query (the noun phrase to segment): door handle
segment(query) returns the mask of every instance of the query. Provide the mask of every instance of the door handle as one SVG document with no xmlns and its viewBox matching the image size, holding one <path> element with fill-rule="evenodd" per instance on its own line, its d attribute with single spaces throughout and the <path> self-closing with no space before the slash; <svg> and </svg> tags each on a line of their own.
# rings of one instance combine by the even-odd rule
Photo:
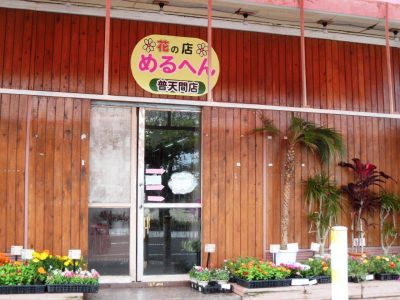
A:
<svg viewBox="0 0 400 300">
<path fill-rule="evenodd" d="M 144 219 L 144 225 L 145 233 L 148 234 L 149 234 L 150 229 L 150 225 L 151 219 L 150 215 L 147 215 Z"/>
</svg>

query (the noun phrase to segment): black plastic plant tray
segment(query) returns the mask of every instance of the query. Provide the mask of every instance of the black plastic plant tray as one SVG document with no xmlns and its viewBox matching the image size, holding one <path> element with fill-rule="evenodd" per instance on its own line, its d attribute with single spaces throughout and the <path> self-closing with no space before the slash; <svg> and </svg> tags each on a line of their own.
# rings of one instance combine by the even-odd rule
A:
<svg viewBox="0 0 400 300">
<path fill-rule="evenodd" d="M 279 287 L 290 286 L 291 284 L 291 279 L 285 279 L 265 280 L 259 280 L 247 281 L 243 279 L 239 278 L 236 278 L 236 283 L 237 283 L 242 286 L 248 288 L 262 288 Z"/>
<path fill-rule="evenodd" d="M 46 285 L 14 285 L 12 286 L 0 286 L 0 294 L 28 294 L 45 293 L 46 289 Z"/>
<path fill-rule="evenodd" d="M 399 279 L 399 275 L 397 274 L 375 274 L 375 279 L 378 280 L 395 280 Z"/>
<path fill-rule="evenodd" d="M 316 276 L 315 279 L 317 280 L 318 284 L 324 284 L 331 283 L 331 277 L 329 276 Z"/>
<path fill-rule="evenodd" d="M 97 293 L 99 288 L 99 285 L 90 285 L 72 284 L 68 284 L 60 285 L 62 284 L 58 285 L 47 285 L 48 291 L 50 293 Z"/>
</svg>

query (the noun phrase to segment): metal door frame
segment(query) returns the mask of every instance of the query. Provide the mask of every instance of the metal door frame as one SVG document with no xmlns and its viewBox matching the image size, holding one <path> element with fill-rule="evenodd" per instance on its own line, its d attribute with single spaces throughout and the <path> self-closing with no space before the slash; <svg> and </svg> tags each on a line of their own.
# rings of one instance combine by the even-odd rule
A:
<svg viewBox="0 0 400 300">
<path fill-rule="evenodd" d="M 137 269 L 136 268 L 137 281 L 151 282 L 154 281 L 177 281 L 186 280 L 189 278 L 187 274 L 171 275 L 143 275 L 144 249 L 144 229 L 143 231 L 144 223 L 144 208 L 202 208 L 202 203 L 145 203 L 144 195 L 145 195 L 145 184 L 144 164 L 145 142 L 145 114 L 147 110 L 168 111 L 180 111 L 201 112 L 198 108 L 188 109 L 182 109 L 175 107 L 168 108 L 146 107 L 140 107 L 138 110 L 138 116 L 137 139 L 138 143 L 137 152 L 137 235 L 137 259 L 136 263 Z M 201 160 L 201 153 L 200 155 L 200 162 Z"/>
</svg>

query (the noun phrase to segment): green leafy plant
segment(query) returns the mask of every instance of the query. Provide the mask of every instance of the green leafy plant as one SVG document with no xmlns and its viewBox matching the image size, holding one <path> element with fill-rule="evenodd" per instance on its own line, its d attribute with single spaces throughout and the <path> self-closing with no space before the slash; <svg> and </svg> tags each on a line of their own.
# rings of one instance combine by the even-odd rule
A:
<svg viewBox="0 0 400 300">
<path fill-rule="evenodd" d="M 232 267 L 235 265 L 234 276 L 241 278 L 248 281 L 257 280 L 285 279 L 291 277 L 291 270 L 284 266 L 276 266 L 271 262 L 267 262 L 251 258 L 240 258 L 238 263 L 233 263 Z"/>
<path fill-rule="evenodd" d="M 229 269 L 223 268 L 219 269 L 215 269 L 211 270 L 210 279 L 210 280 L 221 281 L 228 281 L 230 277 L 230 274 L 228 270 Z"/>
<path fill-rule="evenodd" d="M 46 272 L 41 269 L 38 270 L 34 264 L 30 263 L 13 262 L 15 263 L 10 263 L 0 266 L 0 285 L 23 285 L 42 284 L 45 280 L 46 276 Z"/>
<path fill-rule="evenodd" d="M 350 255 L 348 262 L 348 272 L 349 276 L 353 278 L 357 281 L 362 281 L 366 280 L 366 275 L 368 274 L 369 266 L 369 261 L 364 257 L 351 257 Z"/>
<path fill-rule="evenodd" d="M 370 258 L 371 272 L 375 274 L 400 274 L 400 259 L 396 256 L 390 256 L 384 255 L 386 256 L 373 256 Z"/>
<path fill-rule="evenodd" d="M 289 215 L 289 204 L 292 200 L 292 194 L 294 182 L 295 158 L 296 151 L 295 150 L 298 145 L 313 153 L 318 154 L 322 162 L 325 163 L 329 162 L 331 158 L 338 154 L 341 155 L 344 153 L 344 146 L 341 134 L 334 129 L 323 126 L 319 126 L 314 123 L 292 115 L 291 125 L 288 130 L 288 146 L 286 156 L 284 163 L 283 184 L 283 198 L 281 202 L 281 249 L 286 249 L 288 241 Z M 264 118 L 263 120 L 263 127 L 256 130 L 259 131 L 265 131 L 269 132 L 274 131 L 271 128 L 272 121 Z"/>
<path fill-rule="evenodd" d="M 199 240 L 186 240 L 182 242 L 182 249 L 187 252 L 200 252 L 201 250 L 201 241 Z"/>
<path fill-rule="evenodd" d="M 306 265 L 310 268 L 307 268 L 304 272 L 304 273 L 306 277 L 322 276 L 331 276 L 331 263 L 329 258 L 310 258 L 304 262 L 304 265 Z"/>
<path fill-rule="evenodd" d="M 193 266 L 193 267 L 189 272 L 189 277 L 192 279 L 200 281 L 209 281 L 211 277 L 211 272 L 208 268 L 204 268 L 200 266 Z"/>
<path fill-rule="evenodd" d="M 340 187 L 339 189 L 334 182 L 330 181 L 328 175 L 321 173 L 308 178 L 306 182 L 306 189 L 305 194 L 308 205 L 308 218 L 310 222 L 310 228 L 309 233 L 316 232 L 316 240 L 320 245 L 320 254 L 323 255 L 325 251 L 325 244 L 331 228 L 336 222 L 336 218 L 341 209 L 340 201 L 341 197 Z"/>
<path fill-rule="evenodd" d="M 380 238 L 381 246 L 386 256 L 392 246 L 396 241 L 398 237 L 397 219 L 397 215 L 400 211 L 400 197 L 393 193 L 389 193 L 383 190 L 380 195 L 381 202 L 380 209 Z M 388 220 L 391 219 L 391 222 Z"/>
<path fill-rule="evenodd" d="M 94 285 L 98 284 L 99 280 L 99 274 L 96 270 L 92 269 L 91 271 L 84 270 L 80 270 L 75 272 L 67 270 L 66 271 L 56 270 L 51 271 L 49 275 L 47 276 L 46 283 L 51 285 L 60 284 L 77 284 L 90 285 Z"/>
</svg>

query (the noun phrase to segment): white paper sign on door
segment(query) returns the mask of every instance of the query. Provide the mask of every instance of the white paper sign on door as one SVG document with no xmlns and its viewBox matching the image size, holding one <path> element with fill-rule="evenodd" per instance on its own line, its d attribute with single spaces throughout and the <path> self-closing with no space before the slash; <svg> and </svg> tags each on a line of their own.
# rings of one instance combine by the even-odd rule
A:
<svg viewBox="0 0 400 300">
<path fill-rule="evenodd" d="M 145 177 L 146 183 L 146 185 L 161 185 L 161 176 L 159 175 L 146 175 Z"/>
</svg>

